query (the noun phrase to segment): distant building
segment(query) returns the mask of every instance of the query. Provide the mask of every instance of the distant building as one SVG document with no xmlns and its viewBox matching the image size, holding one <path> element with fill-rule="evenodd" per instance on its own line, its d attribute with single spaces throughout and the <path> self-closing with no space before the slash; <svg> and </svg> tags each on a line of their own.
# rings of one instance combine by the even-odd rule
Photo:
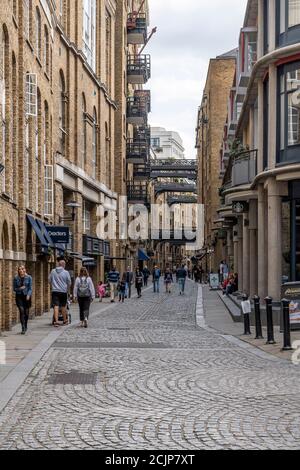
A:
<svg viewBox="0 0 300 470">
<path fill-rule="evenodd" d="M 160 127 L 151 127 L 151 145 L 153 150 L 158 158 L 163 159 L 173 158 L 174 159 L 185 159 L 184 152 L 183 141 L 178 133 L 173 131 L 169 131 L 164 128 Z"/>
</svg>

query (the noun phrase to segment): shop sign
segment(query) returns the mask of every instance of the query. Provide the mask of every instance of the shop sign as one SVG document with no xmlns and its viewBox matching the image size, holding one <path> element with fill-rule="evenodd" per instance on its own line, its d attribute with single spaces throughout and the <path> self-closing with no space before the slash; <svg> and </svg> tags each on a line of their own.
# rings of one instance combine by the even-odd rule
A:
<svg viewBox="0 0 300 470">
<path fill-rule="evenodd" d="M 220 282 L 219 278 L 219 274 L 218 273 L 216 274 L 210 274 L 210 285 L 211 289 L 219 289 Z"/>
<path fill-rule="evenodd" d="M 300 330 L 300 283 L 299 282 L 295 283 L 287 283 L 282 286 L 282 298 L 286 299 L 290 301 L 290 324 L 292 330 Z"/>
<path fill-rule="evenodd" d="M 54 244 L 69 244 L 70 238 L 70 231 L 69 227 L 59 226 L 46 226 L 47 231 L 52 240 Z"/>
</svg>

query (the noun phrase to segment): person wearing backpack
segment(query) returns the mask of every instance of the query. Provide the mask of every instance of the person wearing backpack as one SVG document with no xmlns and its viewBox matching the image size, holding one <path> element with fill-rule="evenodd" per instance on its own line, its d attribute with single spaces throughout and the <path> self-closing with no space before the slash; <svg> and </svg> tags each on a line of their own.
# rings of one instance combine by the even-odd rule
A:
<svg viewBox="0 0 300 470">
<path fill-rule="evenodd" d="M 154 292 L 155 293 L 159 293 L 159 286 L 161 274 L 160 270 L 156 265 L 152 273 L 153 280 Z"/>
<path fill-rule="evenodd" d="M 73 295 L 75 301 L 78 300 L 80 315 L 81 326 L 87 328 L 88 324 L 89 314 L 91 302 L 95 299 L 95 290 L 93 282 L 86 268 L 84 267 L 80 269 L 80 274 L 77 278 L 75 282 Z"/>
<path fill-rule="evenodd" d="M 166 293 L 170 294 L 171 292 L 171 285 L 173 282 L 173 276 L 170 270 L 171 269 L 167 269 L 165 273 L 165 277 L 164 280 L 166 288 Z"/>
</svg>

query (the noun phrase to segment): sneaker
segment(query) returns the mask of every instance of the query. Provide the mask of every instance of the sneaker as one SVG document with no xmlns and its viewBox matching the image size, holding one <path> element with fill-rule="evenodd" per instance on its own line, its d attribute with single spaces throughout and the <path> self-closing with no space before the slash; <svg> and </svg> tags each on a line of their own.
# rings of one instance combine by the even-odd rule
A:
<svg viewBox="0 0 300 470">
<path fill-rule="evenodd" d="M 22 329 L 21 335 L 25 335 L 26 333 L 25 329 Z"/>
<path fill-rule="evenodd" d="M 84 323 L 84 327 L 87 328 L 88 326 L 88 320 L 89 319 L 85 318 Z"/>
</svg>

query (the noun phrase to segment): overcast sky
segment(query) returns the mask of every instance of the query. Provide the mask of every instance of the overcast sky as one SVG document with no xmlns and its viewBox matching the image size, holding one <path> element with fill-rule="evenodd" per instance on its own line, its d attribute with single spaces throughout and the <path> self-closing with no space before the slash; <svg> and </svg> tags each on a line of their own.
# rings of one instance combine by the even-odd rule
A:
<svg viewBox="0 0 300 470">
<path fill-rule="evenodd" d="M 178 131 L 183 139 L 187 158 L 195 158 L 195 133 L 197 110 L 200 105 L 207 72 L 209 59 L 226 52 L 237 47 L 239 32 L 243 23 L 247 0 L 149 0 L 150 10 L 151 27 L 157 26 L 158 30 L 151 40 L 144 53 L 151 53 L 152 67 L 152 77 L 150 84 L 152 99 L 152 112 L 150 116 L 150 125 L 155 126 L 161 126 L 171 130 Z"/>
</svg>

